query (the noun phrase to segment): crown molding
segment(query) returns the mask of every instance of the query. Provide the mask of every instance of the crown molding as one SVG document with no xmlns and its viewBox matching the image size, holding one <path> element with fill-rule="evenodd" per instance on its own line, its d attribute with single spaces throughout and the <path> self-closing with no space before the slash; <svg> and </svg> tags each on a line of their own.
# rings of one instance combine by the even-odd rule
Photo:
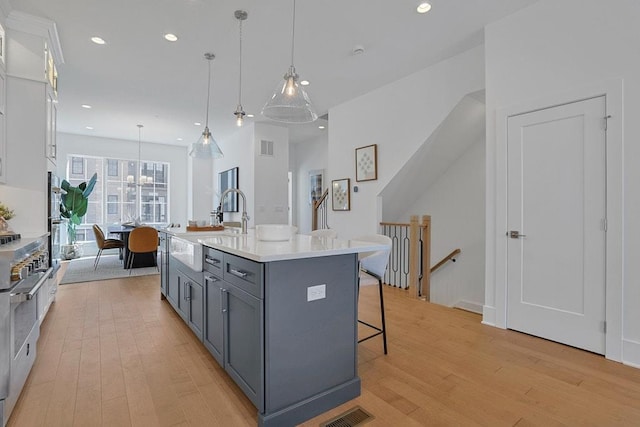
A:
<svg viewBox="0 0 640 427">
<path fill-rule="evenodd" d="M 56 25 L 53 21 L 18 11 L 12 10 L 9 14 L 6 21 L 7 28 L 18 31 L 24 32 L 45 38 L 48 42 L 48 45 L 56 65 L 64 64 L 64 59 Z M 1 2 L 6 0 L 0 0 Z"/>
</svg>

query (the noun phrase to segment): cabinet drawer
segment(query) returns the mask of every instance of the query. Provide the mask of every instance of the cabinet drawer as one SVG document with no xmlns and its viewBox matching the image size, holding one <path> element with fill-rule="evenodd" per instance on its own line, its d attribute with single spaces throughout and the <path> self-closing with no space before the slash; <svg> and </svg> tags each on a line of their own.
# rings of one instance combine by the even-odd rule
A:
<svg viewBox="0 0 640 427">
<path fill-rule="evenodd" d="M 224 262 L 223 276 L 224 280 L 235 285 L 246 292 L 260 299 L 263 299 L 263 265 L 240 257 L 225 253 L 223 258 Z"/>
<path fill-rule="evenodd" d="M 212 248 L 204 247 L 204 253 L 203 266 L 206 271 L 216 274 L 218 277 L 222 277 L 223 271 L 223 252 L 216 250 Z"/>
</svg>

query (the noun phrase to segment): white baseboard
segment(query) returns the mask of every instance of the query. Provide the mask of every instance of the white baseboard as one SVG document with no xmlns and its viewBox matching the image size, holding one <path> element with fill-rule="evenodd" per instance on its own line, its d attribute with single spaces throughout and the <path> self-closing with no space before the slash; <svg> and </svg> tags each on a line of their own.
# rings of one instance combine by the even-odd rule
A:
<svg viewBox="0 0 640 427">
<path fill-rule="evenodd" d="M 478 314 L 483 314 L 483 306 L 480 304 L 473 302 L 462 300 L 452 305 L 456 308 L 472 312 Z"/>
<path fill-rule="evenodd" d="M 482 322 L 480 323 L 487 325 L 497 327 L 496 324 L 496 308 L 491 306 L 484 305 L 482 310 L 483 318 Z"/>
<path fill-rule="evenodd" d="M 622 363 L 636 368 L 640 368 L 640 342 L 629 340 L 623 340 L 622 351 Z"/>
</svg>

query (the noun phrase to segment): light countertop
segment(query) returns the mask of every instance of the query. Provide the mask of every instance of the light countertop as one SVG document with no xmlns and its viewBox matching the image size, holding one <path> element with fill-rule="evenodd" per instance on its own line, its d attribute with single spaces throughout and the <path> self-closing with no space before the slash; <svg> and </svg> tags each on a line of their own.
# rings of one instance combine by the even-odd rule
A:
<svg viewBox="0 0 640 427">
<path fill-rule="evenodd" d="M 377 251 L 382 250 L 386 247 L 378 243 L 352 240 L 331 239 L 324 237 L 317 237 L 301 234 L 296 234 L 288 241 L 261 241 L 256 238 L 253 229 L 249 229 L 246 236 L 232 229 L 216 232 L 188 232 L 183 228 L 166 229 L 167 233 L 175 237 L 194 243 L 198 243 L 215 249 L 259 262 L 266 262 L 336 255 Z"/>
</svg>

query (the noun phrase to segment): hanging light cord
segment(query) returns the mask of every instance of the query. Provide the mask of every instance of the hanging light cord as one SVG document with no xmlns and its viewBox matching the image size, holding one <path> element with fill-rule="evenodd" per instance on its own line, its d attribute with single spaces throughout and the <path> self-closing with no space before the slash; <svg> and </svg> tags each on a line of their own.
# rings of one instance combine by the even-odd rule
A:
<svg viewBox="0 0 640 427">
<path fill-rule="evenodd" d="M 210 98 L 211 78 L 211 63 L 212 59 L 207 58 L 208 62 L 209 62 L 208 67 L 208 82 L 207 99 L 206 118 L 205 123 L 205 127 L 208 128 L 209 108 Z"/>
<path fill-rule="evenodd" d="M 243 20 L 239 18 L 239 35 L 240 33 L 239 42 L 239 88 L 238 105 L 241 105 L 242 91 L 242 24 Z"/>
<path fill-rule="evenodd" d="M 294 65 L 294 50 L 295 30 L 295 26 L 296 6 L 296 2 L 297 1 L 293 0 L 293 17 L 292 32 L 291 53 L 291 67 L 295 66 Z"/>
</svg>

